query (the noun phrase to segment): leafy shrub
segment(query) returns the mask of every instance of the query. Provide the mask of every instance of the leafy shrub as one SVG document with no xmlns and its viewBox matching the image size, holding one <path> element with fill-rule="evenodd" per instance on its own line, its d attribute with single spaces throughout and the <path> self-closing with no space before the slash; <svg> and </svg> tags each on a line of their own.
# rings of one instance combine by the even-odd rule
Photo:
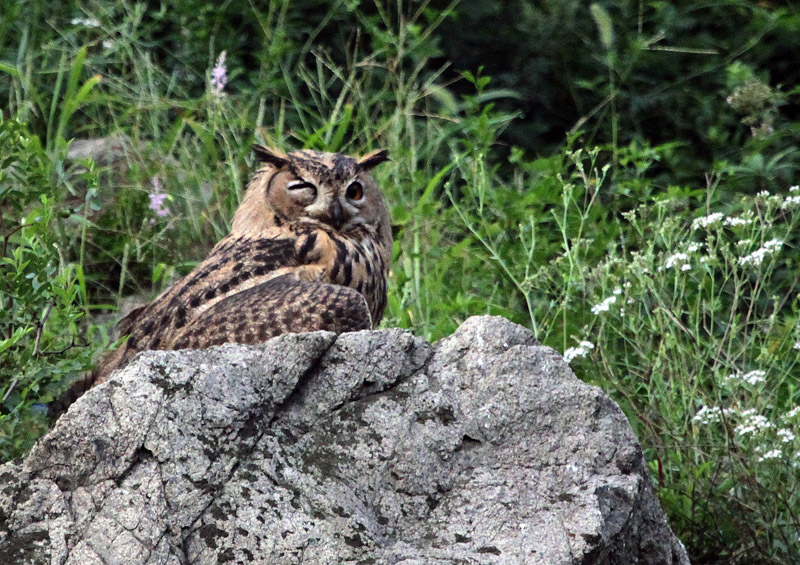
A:
<svg viewBox="0 0 800 565">
<path fill-rule="evenodd" d="M 84 299 L 83 276 L 80 264 L 66 262 L 62 253 L 66 219 L 79 219 L 64 207 L 64 199 L 53 193 L 52 170 L 49 159 L 36 138 L 29 135 L 22 124 L 12 120 L 0 121 L 0 215 L 2 245 L 0 252 L 0 302 L 3 314 L 0 318 L 0 459 L 4 460 L 23 454 L 47 427 L 46 405 L 64 390 L 65 379 L 91 368 L 93 354 L 99 349 L 98 345 L 88 345 L 83 337 Z M 81 176 L 89 183 L 91 193 L 96 190 L 91 169 Z M 82 202 L 76 212 L 84 211 Z"/>
</svg>

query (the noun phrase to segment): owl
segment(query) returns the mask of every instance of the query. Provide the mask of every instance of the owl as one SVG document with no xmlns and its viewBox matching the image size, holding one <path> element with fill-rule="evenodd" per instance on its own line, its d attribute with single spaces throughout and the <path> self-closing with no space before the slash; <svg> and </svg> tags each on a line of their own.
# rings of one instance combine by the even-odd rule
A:
<svg viewBox="0 0 800 565">
<path fill-rule="evenodd" d="M 392 232 L 386 201 L 369 171 L 389 158 L 386 150 L 377 150 L 360 158 L 308 150 L 285 153 L 255 144 L 254 152 L 261 165 L 253 174 L 241 204 L 234 216 L 230 234 L 220 240 L 201 264 L 148 305 L 133 311 L 119 323 L 120 334 L 129 336 L 126 342 L 103 359 L 93 374 L 75 387 L 83 390 L 107 380 L 112 371 L 123 366 L 140 350 L 202 348 L 229 342 L 255 344 L 284 333 L 327 330 L 339 333 L 374 328 L 382 318 L 387 298 L 387 280 L 392 250 Z"/>
</svg>

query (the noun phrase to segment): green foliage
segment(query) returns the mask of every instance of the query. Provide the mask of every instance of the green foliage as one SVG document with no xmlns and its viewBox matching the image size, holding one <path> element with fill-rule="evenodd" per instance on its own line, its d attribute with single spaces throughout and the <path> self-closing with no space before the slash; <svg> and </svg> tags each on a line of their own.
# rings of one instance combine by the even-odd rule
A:
<svg viewBox="0 0 800 565">
<path fill-rule="evenodd" d="M 3 313 L 0 323 L 0 459 L 5 460 L 25 453 L 32 443 L 47 427 L 46 406 L 64 390 L 64 379 L 91 368 L 92 356 L 97 348 L 83 344 L 81 325 L 84 311 L 85 291 L 81 266 L 64 260 L 60 235 L 68 228 L 63 224 L 73 216 L 63 205 L 63 199 L 52 193 L 52 171 L 49 159 L 37 139 L 30 136 L 20 122 L 9 120 L 0 122 L 0 197 L 2 247 L 0 257 L 0 301 Z M 93 180 L 90 170 L 83 175 L 87 181 Z M 89 191 L 97 190 L 90 182 Z"/>
<path fill-rule="evenodd" d="M 706 193 L 707 202 L 698 218 L 681 211 L 695 207 L 693 199 L 671 197 L 626 213 L 622 221 L 632 232 L 625 250 L 596 264 L 592 291 L 595 313 L 576 337 L 596 344 L 579 366 L 584 376 L 602 384 L 627 410 L 657 475 L 663 500 L 691 547 L 705 547 L 705 557 L 725 554 L 729 542 L 749 546 L 752 559 L 796 555 L 800 547 L 795 509 L 800 501 L 800 485 L 795 471 L 800 451 L 800 427 L 792 409 L 800 402 L 797 387 L 800 310 L 795 291 L 796 277 L 786 280 L 787 270 L 796 271 L 796 236 L 800 189 L 773 196 L 744 197 L 722 214 L 716 196 L 721 178 L 716 177 Z M 754 504 L 762 522 L 752 523 Z"/>
<path fill-rule="evenodd" d="M 302 1 L 202 3 L 68 2 L 54 5 L 38 0 L 13 0 L 0 6 L 0 97 L 6 110 L 0 129 L 0 201 L 3 243 L 0 272 L 0 459 L 21 455 L 47 426 L 43 408 L 108 342 L 108 312 L 127 299 L 143 303 L 191 269 L 225 232 L 246 187 L 252 141 L 288 149 L 305 147 L 356 154 L 387 147 L 393 161 L 375 171 L 390 204 L 396 241 L 384 327 L 401 326 L 432 340 L 447 336 L 471 314 L 500 314 L 531 328 L 542 342 L 564 352 L 581 378 L 603 387 L 622 405 L 641 440 L 670 521 L 698 562 L 787 562 L 798 553 L 798 382 L 797 220 L 800 125 L 797 51 L 800 34 L 800 12 L 774 3 L 511 1 Z M 91 164 L 67 158 L 71 138 L 118 139 L 117 149 Z"/>
</svg>

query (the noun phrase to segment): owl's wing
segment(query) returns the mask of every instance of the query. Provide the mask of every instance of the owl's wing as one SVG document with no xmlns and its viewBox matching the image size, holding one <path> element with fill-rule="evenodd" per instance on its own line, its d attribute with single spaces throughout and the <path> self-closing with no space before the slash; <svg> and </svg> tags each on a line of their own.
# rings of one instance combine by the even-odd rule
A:
<svg viewBox="0 0 800 565">
<path fill-rule="evenodd" d="M 280 334 L 324 330 L 338 333 L 371 329 L 371 320 L 368 305 L 362 294 L 352 288 L 324 283 L 299 281 L 291 275 L 284 275 L 225 298 L 198 316 L 180 331 L 170 343 L 170 349 L 190 348 L 195 349 L 232 342 L 248 344 L 261 343 Z"/>
<path fill-rule="evenodd" d="M 148 306 L 147 304 L 132 309 L 128 314 L 117 323 L 116 328 L 120 336 L 124 336 L 129 334 L 132 328 L 138 319 Z"/>
</svg>

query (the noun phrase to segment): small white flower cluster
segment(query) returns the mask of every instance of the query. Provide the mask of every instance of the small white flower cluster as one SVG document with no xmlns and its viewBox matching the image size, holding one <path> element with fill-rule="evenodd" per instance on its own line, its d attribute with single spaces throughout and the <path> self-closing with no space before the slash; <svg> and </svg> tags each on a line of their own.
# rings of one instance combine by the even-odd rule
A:
<svg viewBox="0 0 800 565">
<path fill-rule="evenodd" d="M 774 449 L 765 453 L 759 457 L 758 462 L 762 462 L 769 459 L 777 459 L 782 457 L 782 452 L 778 449 Z"/>
<path fill-rule="evenodd" d="M 770 429 L 774 426 L 764 415 L 757 414 L 755 409 L 749 409 L 741 412 L 742 422 L 733 429 L 738 436 L 743 436 Z"/>
<path fill-rule="evenodd" d="M 726 217 L 723 222 L 723 225 L 726 226 L 734 227 L 748 225 L 752 224 L 753 220 L 750 218 Z"/>
<path fill-rule="evenodd" d="M 694 219 L 692 223 L 692 229 L 696 230 L 700 228 L 705 228 L 715 224 L 719 223 L 723 220 L 724 216 L 722 213 L 716 212 L 706 216 Z"/>
<path fill-rule="evenodd" d="M 580 341 L 578 346 L 569 348 L 564 351 L 563 355 L 566 361 L 569 363 L 576 358 L 584 357 L 588 354 L 590 350 L 594 349 L 595 345 L 588 341 Z"/>
<path fill-rule="evenodd" d="M 717 406 L 710 407 L 708 406 L 703 406 L 693 418 L 693 421 L 703 424 L 707 424 L 720 422 L 722 416 L 725 411 Z"/>
<path fill-rule="evenodd" d="M 697 252 L 701 249 L 702 245 L 701 243 L 697 242 L 691 242 L 687 248 L 687 252 L 693 253 Z"/>
<path fill-rule="evenodd" d="M 777 430 L 777 434 L 780 439 L 782 443 L 792 443 L 795 439 L 795 434 L 790 430 L 785 428 Z"/>
<path fill-rule="evenodd" d="M 758 193 L 757 192 L 757 196 L 762 198 L 766 198 L 770 196 L 770 194 L 767 190 L 763 190 Z"/>
<path fill-rule="evenodd" d="M 610 309 L 611 304 L 615 303 L 617 299 L 617 295 L 613 295 L 603 300 L 601 303 L 595 305 L 591 308 L 591 312 L 596 315 L 602 312 L 607 311 Z"/>
<path fill-rule="evenodd" d="M 748 265 L 759 266 L 763 261 L 766 256 L 780 250 L 783 244 L 784 243 L 776 239 L 771 239 L 763 244 L 759 249 L 744 257 L 740 258 L 739 262 L 742 265 Z"/>
<path fill-rule="evenodd" d="M 791 409 L 791 410 L 782 416 L 783 420 L 788 421 L 798 416 L 800 416 L 800 405 L 798 405 Z"/>
<path fill-rule="evenodd" d="M 73 18 L 70 23 L 74 26 L 81 26 L 89 28 L 95 28 L 100 27 L 100 23 L 97 19 L 93 18 Z"/>
<path fill-rule="evenodd" d="M 800 195 L 788 195 L 784 200 L 781 205 L 781 209 L 787 209 L 795 207 L 800 205 Z"/>
<path fill-rule="evenodd" d="M 665 268 L 668 269 L 679 266 L 681 271 L 686 271 L 690 269 L 689 258 L 688 254 L 681 252 L 679 252 L 667 258 L 665 264 Z"/>
<path fill-rule="evenodd" d="M 800 340 L 793 345 L 793 349 L 797 349 L 796 350 L 800 349 Z"/>
<path fill-rule="evenodd" d="M 754 386 L 755 385 L 765 382 L 765 371 L 761 370 L 754 370 L 742 375 L 742 374 L 737 372 L 726 377 L 725 380 L 731 382 L 742 381 Z"/>
</svg>

